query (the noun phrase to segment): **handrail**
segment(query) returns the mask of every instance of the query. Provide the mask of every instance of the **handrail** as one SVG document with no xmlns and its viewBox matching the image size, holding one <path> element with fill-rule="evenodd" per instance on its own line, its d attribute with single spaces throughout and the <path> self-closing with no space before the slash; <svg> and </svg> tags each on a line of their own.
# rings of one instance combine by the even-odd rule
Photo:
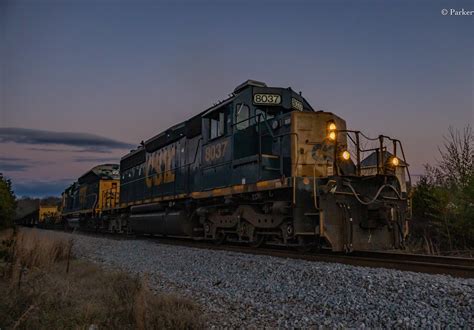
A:
<svg viewBox="0 0 474 330">
<path fill-rule="evenodd" d="M 335 149 L 334 165 L 337 172 L 337 163 L 336 158 L 338 137 L 338 133 L 352 133 L 356 135 L 356 142 L 350 134 L 346 134 L 353 143 L 355 144 L 357 156 L 357 167 L 358 175 L 360 175 L 360 152 L 375 151 L 377 152 L 377 174 L 381 171 L 383 175 L 385 170 L 383 153 L 388 148 L 384 144 L 384 140 L 388 140 L 392 142 L 393 146 L 393 155 L 397 158 L 397 144 L 399 145 L 402 153 L 403 160 L 407 165 L 405 154 L 400 140 L 392 138 L 386 135 L 380 135 L 376 138 L 372 138 L 364 134 L 360 131 L 354 130 L 336 130 Z M 361 149 L 360 144 L 359 135 L 370 141 L 379 141 L 379 146 L 375 148 Z M 405 166 L 407 173 L 410 186 L 412 181 L 408 166 Z"/>
<path fill-rule="evenodd" d="M 406 159 L 403 147 L 401 143 L 401 141 L 397 140 L 400 147 L 400 151 L 401 150 L 404 161 L 406 164 Z M 409 181 L 410 187 L 411 189 L 412 183 L 411 176 L 409 170 L 409 166 L 405 166 L 407 173 Z"/>
</svg>

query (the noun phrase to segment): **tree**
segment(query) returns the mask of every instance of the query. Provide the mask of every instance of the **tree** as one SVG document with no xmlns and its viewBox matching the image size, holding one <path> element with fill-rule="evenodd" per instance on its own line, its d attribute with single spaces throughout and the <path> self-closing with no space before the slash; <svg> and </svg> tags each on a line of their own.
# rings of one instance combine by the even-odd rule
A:
<svg viewBox="0 0 474 330">
<path fill-rule="evenodd" d="M 437 164 L 433 166 L 429 165 L 424 166 L 426 173 L 415 188 L 413 199 L 413 237 L 423 240 L 428 251 L 440 250 L 468 249 L 474 247 L 474 135 L 469 124 L 462 132 L 449 127 L 449 134 L 445 139 L 443 146 L 438 149 L 441 157 Z"/>
<path fill-rule="evenodd" d="M 4 178 L 3 174 L 0 172 L 0 228 L 12 227 L 13 223 L 15 214 L 16 204 L 16 199 L 12 189 L 11 182 L 9 179 Z"/>
<path fill-rule="evenodd" d="M 463 187 L 468 183 L 474 172 L 474 136 L 471 125 L 469 125 L 464 128 L 463 133 L 450 127 L 448 131 L 449 135 L 444 137 L 444 143 L 443 148 L 439 148 L 439 152 L 441 156 L 438 168 L 445 185 L 459 187 Z"/>
</svg>

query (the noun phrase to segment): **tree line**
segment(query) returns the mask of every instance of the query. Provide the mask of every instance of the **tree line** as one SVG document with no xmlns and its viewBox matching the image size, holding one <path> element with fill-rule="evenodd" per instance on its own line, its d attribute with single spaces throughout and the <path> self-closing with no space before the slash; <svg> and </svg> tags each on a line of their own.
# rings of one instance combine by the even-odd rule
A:
<svg viewBox="0 0 474 330">
<path fill-rule="evenodd" d="M 474 246 L 474 136 L 472 128 L 469 124 L 461 131 L 450 128 L 442 146 L 439 147 L 439 159 L 435 165 L 425 165 L 425 174 L 413 189 L 413 216 L 410 243 L 421 246 L 429 253 L 434 254 L 449 251 L 472 250 Z"/>
</svg>

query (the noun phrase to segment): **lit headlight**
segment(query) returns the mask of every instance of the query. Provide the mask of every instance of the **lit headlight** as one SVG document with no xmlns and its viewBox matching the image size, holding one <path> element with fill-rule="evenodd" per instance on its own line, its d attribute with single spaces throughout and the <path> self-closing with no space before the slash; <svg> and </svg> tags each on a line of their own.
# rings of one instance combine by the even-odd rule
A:
<svg viewBox="0 0 474 330">
<path fill-rule="evenodd" d="M 343 159 L 347 161 L 348 160 L 350 159 L 350 154 L 347 150 L 345 151 L 341 154 L 341 155 Z"/>
<path fill-rule="evenodd" d="M 327 135 L 330 140 L 336 140 L 337 135 L 336 132 L 337 127 L 335 123 L 332 121 L 331 121 L 327 123 Z"/>
<path fill-rule="evenodd" d="M 398 166 L 399 164 L 400 163 L 398 158 L 394 156 L 391 160 L 391 164 L 394 166 Z"/>
</svg>

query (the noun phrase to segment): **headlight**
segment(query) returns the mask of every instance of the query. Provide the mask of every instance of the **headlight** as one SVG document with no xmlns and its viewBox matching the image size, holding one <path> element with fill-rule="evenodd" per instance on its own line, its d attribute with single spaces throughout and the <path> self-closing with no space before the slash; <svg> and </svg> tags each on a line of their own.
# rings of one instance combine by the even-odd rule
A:
<svg viewBox="0 0 474 330">
<path fill-rule="evenodd" d="M 330 140 L 336 140 L 337 135 L 336 132 L 337 127 L 335 123 L 332 121 L 331 121 L 327 123 L 327 127 L 328 137 Z"/>
<path fill-rule="evenodd" d="M 347 161 L 348 160 L 350 159 L 350 154 L 347 150 L 345 151 L 341 154 L 341 155 L 343 159 Z"/>
<path fill-rule="evenodd" d="M 391 164 L 394 166 L 398 166 L 399 164 L 400 163 L 398 158 L 394 156 L 391 160 Z"/>
</svg>

